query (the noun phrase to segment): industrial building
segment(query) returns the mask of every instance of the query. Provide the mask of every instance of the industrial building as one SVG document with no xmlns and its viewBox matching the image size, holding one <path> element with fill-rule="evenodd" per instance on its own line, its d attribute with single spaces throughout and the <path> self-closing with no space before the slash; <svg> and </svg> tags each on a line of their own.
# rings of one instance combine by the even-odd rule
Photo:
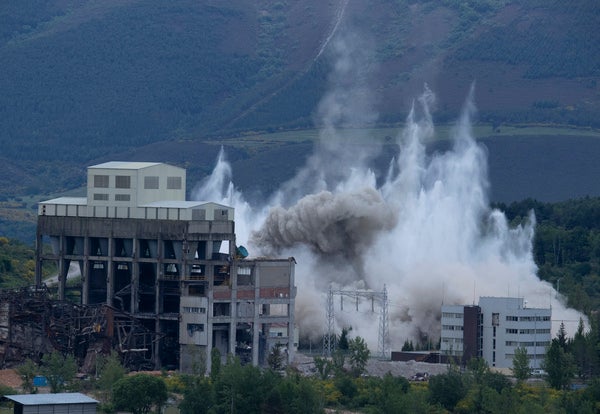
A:
<svg viewBox="0 0 600 414">
<path fill-rule="evenodd" d="M 532 369 L 539 369 L 545 355 L 546 348 L 550 345 L 551 337 L 551 308 L 528 308 L 523 298 L 499 297 L 480 297 L 478 305 L 442 305 L 440 353 L 444 355 L 454 357 L 458 362 L 465 363 L 473 357 L 482 357 L 491 367 L 506 368 L 511 368 L 515 349 L 521 347 L 525 348 L 530 359 L 530 365 Z"/>
<path fill-rule="evenodd" d="M 57 393 L 53 394 L 33 394 L 7 395 L 3 397 L 14 403 L 14 414 L 53 414 L 57 413 L 78 414 L 95 414 L 97 410 L 98 401 L 80 393 Z"/>
<path fill-rule="evenodd" d="M 234 208 L 213 202 L 186 200 L 186 173 L 184 169 L 162 163 L 140 162 L 108 162 L 87 168 L 87 197 L 63 197 L 41 202 L 38 207 L 36 285 L 42 287 L 44 266 L 54 262 L 58 268 L 58 300 L 68 299 L 86 306 L 102 305 L 131 315 L 157 336 L 158 345 L 137 350 L 153 361 L 155 368 L 174 367 L 190 372 L 197 356 L 204 356 L 209 369 L 211 348 L 219 349 L 224 359 L 227 354 L 239 355 L 242 360 L 258 365 L 265 363 L 267 355 L 274 346 L 282 347 L 289 362 L 294 356 L 294 301 L 296 293 L 294 283 L 295 259 L 248 258 L 246 248 L 236 245 L 235 234 Z M 70 277 L 69 270 L 78 267 L 80 276 Z"/>
</svg>

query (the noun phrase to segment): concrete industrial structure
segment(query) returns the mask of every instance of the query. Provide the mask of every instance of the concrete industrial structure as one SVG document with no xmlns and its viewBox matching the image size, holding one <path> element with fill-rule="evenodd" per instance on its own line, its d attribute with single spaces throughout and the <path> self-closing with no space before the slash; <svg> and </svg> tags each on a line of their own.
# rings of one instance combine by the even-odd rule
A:
<svg viewBox="0 0 600 414">
<path fill-rule="evenodd" d="M 256 365 L 265 363 L 267 354 L 275 345 L 284 347 L 289 362 L 294 356 L 294 301 L 296 293 L 294 282 L 295 259 L 248 259 L 246 249 L 235 244 L 234 208 L 208 201 L 186 201 L 186 173 L 184 169 L 161 163 L 139 162 L 108 162 L 87 168 L 87 197 L 63 197 L 41 202 L 38 208 L 36 284 L 41 287 L 44 263 L 54 262 L 58 267 L 58 299 L 74 298 L 83 305 L 103 304 L 129 313 L 159 335 L 159 346 L 139 352 L 149 352 L 156 368 L 173 366 L 189 372 L 197 355 L 204 355 L 210 370 L 210 354 L 213 347 L 219 348 L 222 356 L 233 354 Z M 68 282 L 68 274 L 72 264 L 78 265 L 82 278 Z M 51 251 L 43 250 L 46 245 L 52 245 Z"/>
<path fill-rule="evenodd" d="M 462 363 L 466 363 L 471 357 L 482 357 L 491 367 L 506 368 L 511 368 L 515 349 L 521 347 L 527 349 L 531 368 L 536 369 L 540 368 L 546 349 L 550 345 L 551 337 L 551 308 L 528 308 L 523 298 L 497 297 L 480 297 L 478 305 L 443 305 L 441 321 L 441 342 L 440 351 L 442 355 L 452 356 Z"/>
</svg>

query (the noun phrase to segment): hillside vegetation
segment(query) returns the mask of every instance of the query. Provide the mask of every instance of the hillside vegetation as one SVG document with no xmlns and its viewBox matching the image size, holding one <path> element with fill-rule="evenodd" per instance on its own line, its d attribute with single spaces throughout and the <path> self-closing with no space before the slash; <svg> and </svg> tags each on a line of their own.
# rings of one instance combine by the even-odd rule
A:
<svg viewBox="0 0 600 414">
<path fill-rule="evenodd" d="M 117 158 L 155 142 L 169 142 L 183 151 L 184 143 L 259 132 L 319 126 L 318 103 L 330 87 L 332 69 L 339 60 L 332 45 L 339 39 L 357 39 L 365 59 L 351 64 L 365 66 L 364 80 L 376 97 L 374 104 L 380 126 L 401 123 L 412 100 L 427 82 L 438 95 L 437 121 L 454 120 L 473 79 L 477 82 L 476 98 L 481 120 L 497 126 L 507 123 L 539 123 L 599 127 L 600 93 L 596 80 L 600 72 L 599 10 L 594 0 L 578 1 L 576 6 L 557 0 L 489 0 L 483 1 L 381 0 L 358 2 L 307 0 L 266 1 L 164 1 L 10 0 L 0 4 L 0 59 L 3 63 L 0 81 L 0 156 L 5 172 L 0 188 L 3 197 L 43 194 L 81 187 L 84 167 L 98 161 Z M 164 154 L 155 153 L 151 160 L 171 162 Z"/>
</svg>

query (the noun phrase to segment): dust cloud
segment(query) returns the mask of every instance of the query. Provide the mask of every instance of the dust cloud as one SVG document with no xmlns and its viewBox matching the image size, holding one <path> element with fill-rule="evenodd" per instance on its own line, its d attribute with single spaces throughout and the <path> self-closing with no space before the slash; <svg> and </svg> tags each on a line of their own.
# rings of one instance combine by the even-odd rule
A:
<svg viewBox="0 0 600 414">
<path fill-rule="evenodd" d="M 553 320 L 577 323 L 581 314 L 566 307 L 551 285 L 538 279 L 532 253 L 535 219 L 532 211 L 527 223 L 512 228 L 501 211 L 490 208 L 486 150 L 476 142 L 470 127 L 475 110 L 472 90 L 468 95 L 462 115 L 447 138 L 452 147 L 443 153 L 427 154 L 426 145 L 435 138 L 432 116 L 436 96 L 427 87 L 409 111 L 404 128 L 397 133 L 396 142 L 398 150 L 383 176 L 378 176 L 369 165 L 381 149 L 373 139 L 357 136 L 356 126 L 368 126 L 377 119 L 372 93 L 367 86 L 369 75 L 363 71 L 370 57 L 350 45 L 357 43 L 346 38 L 332 41 L 334 67 L 331 78 L 332 87 L 320 103 L 318 123 L 322 129 L 321 138 L 304 168 L 262 206 L 250 205 L 233 185 L 231 169 L 222 152 L 211 176 L 195 191 L 193 198 L 218 202 L 235 207 L 237 243 L 247 246 L 252 256 L 296 257 L 296 321 L 302 335 L 318 340 L 324 333 L 326 318 L 326 295 L 330 286 L 342 290 L 388 290 L 390 318 L 390 348 L 398 351 L 405 340 L 438 340 L 440 333 L 440 308 L 442 304 L 473 304 L 482 296 L 517 296 L 526 298 L 529 307 L 553 307 Z M 340 299 L 335 299 L 336 329 L 352 326 L 352 334 L 364 337 L 373 351 L 378 348 L 379 307 L 366 300 L 351 303 L 346 299 L 342 310 Z"/>
</svg>

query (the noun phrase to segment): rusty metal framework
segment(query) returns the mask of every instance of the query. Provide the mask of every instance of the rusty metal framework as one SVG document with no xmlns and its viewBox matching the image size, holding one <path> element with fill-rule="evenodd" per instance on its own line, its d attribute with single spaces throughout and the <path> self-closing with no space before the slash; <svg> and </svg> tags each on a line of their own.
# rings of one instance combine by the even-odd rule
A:
<svg viewBox="0 0 600 414">
<path fill-rule="evenodd" d="M 28 358 L 37 361 L 45 354 L 56 350 L 65 355 L 73 355 L 85 373 L 93 371 L 98 354 L 108 355 L 113 349 L 120 355 L 123 365 L 132 370 L 148 370 L 154 367 L 153 358 L 161 335 L 149 329 L 142 319 L 104 304 L 90 306 L 52 299 L 46 287 L 30 287 L 13 290 L 0 290 L 0 366 L 5 367 L 17 365 Z M 152 327 L 155 320 L 150 320 Z"/>
</svg>

